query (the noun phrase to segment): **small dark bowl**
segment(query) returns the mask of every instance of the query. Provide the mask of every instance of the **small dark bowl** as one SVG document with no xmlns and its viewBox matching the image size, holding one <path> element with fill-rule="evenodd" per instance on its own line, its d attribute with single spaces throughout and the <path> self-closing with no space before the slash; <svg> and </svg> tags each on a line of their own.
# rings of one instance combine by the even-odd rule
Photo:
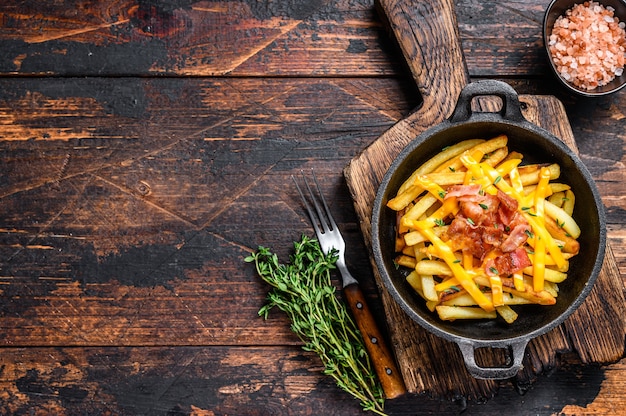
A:
<svg viewBox="0 0 626 416">
<path fill-rule="evenodd" d="M 543 23 L 543 37 L 545 49 L 551 69 L 558 79 L 569 91 L 582 96 L 589 97 L 598 97 L 614 93 L 626 86 L 626 71 L 623 72 L 621 76 L 615 78 L 610 82 L 603 86 L 590 90 L 578 87 L 564 79 L 557 70 L 551 54 L 549 50 L 549 40 L 553 26 L 558 17 L 562 15 L 569 9 L 576 5 L 584 2 L 584 0 L 553 0 L 546 10 Z M 611 5 L 615 10 L 614 14 L 622 22 L 626 22 L 626 0 L 593 0 L 606 7 Z"/>
<path fill-rule="evenodd" d="M 583 301 L 590 291 L 602 266 L 606 241 L 604 208 L 592 177 L 576 154 L 560 140 L 545 130 L 527 121 L 522 115 L 517 94 L 508 84 L 497 81 L 479 81 L 468 85 L 461 93 L 455 109 L 450 118 L 426 131 L 409 143 L 393 162 L 383 178 L 375 199 L 372 214 L 372 245 L 375 261 L 385 287 L 403 310 L 415 321 L 427 330 L 459 345 L 469 372 L 476 378 L 493 379 L 509 378 L 517 374 L 522 365 L 525 348 L 529 340 L 546 332 L 563 322 Z M 582 229 L 579 254 L 570 260 L 570 271 L 567 279 L 559 285 L 560 291 L 556 305 L 548 306 L 527 305 L 517 308 L 520 317 L 512 324 L 507 324 L 502 320 L 444 322 L 426 308 L 426 302 L 410 287 L 405 278 L 408 272 L 394 264 L 396 212 L 386 206 L 387 202 L 396 195 L 398 188 L 415 169 L 445 147 L 470 138 L 490 138 L 500 134 L 508 135 L 508 148 L 523 153 L 525 163 L 556 162 L 561 166 L 561 181 L 570 184 L 576 196 L 574 218 Z M 513 366 L 501 368 L 485 368 L 477 366 L 474 360 L 474 349 L 488 347 L 509 349 L 513 356 Z M 474 97 L 492 95 L 502 98 L 503 106 L 499 113 L 480 113 L 471 111 L 471 102 Z"/>
</svg>

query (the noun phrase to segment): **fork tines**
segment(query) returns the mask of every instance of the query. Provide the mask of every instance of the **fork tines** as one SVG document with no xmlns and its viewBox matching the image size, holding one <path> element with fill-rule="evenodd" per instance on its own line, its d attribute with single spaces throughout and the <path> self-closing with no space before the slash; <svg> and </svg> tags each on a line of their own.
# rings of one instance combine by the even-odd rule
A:
<svg viewBox="0 0 626 416">
<path fill-rule="evenodd" d="M 318 197 L 316 197 L 314 190 L 310 185 L 303 171 L 300 172 L 309 197 L 308 200 L 294 176 L 292 177 L 308 214 L 311 220 L 316 233 L 318 237 L 322 234 L 337 229 L 337 226 L 331 214 L 330 210 L 324 197 L 314 172 L 312 172 L 312 177 Z M 319 202 L 317 202 L 321 201 L 322 207 Z"/>
</svg>

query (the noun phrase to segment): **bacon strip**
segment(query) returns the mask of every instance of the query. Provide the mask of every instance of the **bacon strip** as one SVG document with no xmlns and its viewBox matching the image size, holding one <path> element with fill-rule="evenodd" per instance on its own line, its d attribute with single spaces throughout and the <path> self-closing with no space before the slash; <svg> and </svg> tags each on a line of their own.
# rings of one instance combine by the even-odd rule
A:
<svg viewBox="0 0 626 416">
<path fill-rule="evenodd" d="M 455 247 L 471 254 L 482 261 L 487 253 L 497 247 L 503 253 L 489 262 L 485 267 L 487 274 L 507 276 L 530 265 L 530 260 L 526 252 L 522 247 L 528 238 L 530 227 L 527 221 L 518 211 L 518 201 L 499 190 L 496 195 L 486 194 L 481 194 L 479 185 L 454 185 L 449 188 L 445 198 L 455 197 L 459 201 L 460 211 L 452 221 L 447 231 L 448 238 L 453 241 Z"/>
</svg>

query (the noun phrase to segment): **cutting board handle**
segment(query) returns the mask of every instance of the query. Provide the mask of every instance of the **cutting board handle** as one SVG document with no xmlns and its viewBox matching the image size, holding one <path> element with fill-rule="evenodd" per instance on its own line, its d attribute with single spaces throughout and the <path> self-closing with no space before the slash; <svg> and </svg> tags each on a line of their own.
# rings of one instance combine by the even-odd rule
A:
<svg viewBox="0 0 626 416">
<path fill-rule="evenodd" d="M 433 125 L 445 119 L 450 115 L 462 88 L 470 82 L 461 46 L 453 0 L 376 0 L 375 4 L 381 17 L 386 23 L 397 41 L 423 99 L 421 111 L 426 113 L 428 124 Z"/>
</svg>

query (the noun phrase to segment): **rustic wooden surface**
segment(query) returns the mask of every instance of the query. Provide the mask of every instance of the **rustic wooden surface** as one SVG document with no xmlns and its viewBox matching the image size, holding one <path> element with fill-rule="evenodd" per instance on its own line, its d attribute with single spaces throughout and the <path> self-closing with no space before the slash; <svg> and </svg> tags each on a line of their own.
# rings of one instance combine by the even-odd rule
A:
<svg viewBox="0 0 626 416">
<path fill-rule="evenodd" d="M 420 104 L 413 77 L 375 10 L 373 0 L 197 1 L 186 0 L 118 1 L 22 2 L 0 6 L 0 128 L 2 177 L 0 187 L 0 411 L 4 414 L 241 414 L 358 414 L 360 406 L 321 375 L 316 357 L 301 350 L 284 317 L 274 312 L 266 322 L 256 315 L 268 291 L 242 259 L 259 245 L 271 247 L 285 260 L 301 233 L 313 233 L 288 177 L 303 168 L 314 168 L 349 245 L 348 265 L 361 280 L 379 324 L 385 326 L 384 312 L 343 170 L 351 160 Z M 563 103 L 582 158 L 598 183 L 607 211 L 609 239 L 622 280 L 626 280 L 626 203 L 624 199 L 626 124 L 626 92 L 591 101 L 567 95 L 551 78 L 541 48 L 541 20 L 548 1 L 454 1 L 464 56 L 471 79 L 502 78 L 523 94 L 554 95 Z M 388 414 L 492 414 L 588 415 L 615 414 L 625 407 L 626 359 L 594 366 L 574 352 L 562 352 L 527 383 L 503 382 L 480 398 L 436 397 L 416 393 L 386 403 Z"/>
</svg>

